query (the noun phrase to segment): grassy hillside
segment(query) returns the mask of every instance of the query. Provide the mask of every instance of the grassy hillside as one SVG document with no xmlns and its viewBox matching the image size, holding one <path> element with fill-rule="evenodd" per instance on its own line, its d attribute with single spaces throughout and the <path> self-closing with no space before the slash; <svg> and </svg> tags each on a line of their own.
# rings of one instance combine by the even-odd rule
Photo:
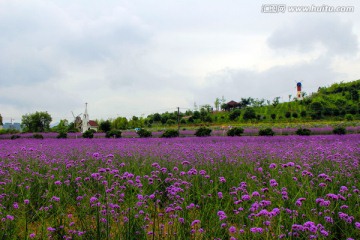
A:
<svg viewBox="0 0 360 240">
<path fill-rule="evenodd" d="M 337 83 L 327 87 L 319 88 L 318 92 L 306 96 L 301 100 L 295 100 L 288 102 L 255 107 L 251 105 L 247 107 L 253 109 L 255 113 L 255 117 L 250 118 L 243 117 L 248 110 L 245 108 L 237 108 L 222 112 L 217 112 L 212 114 L 213 123 L 226 123 L 230 122 L 237 123 L 262 122 L 275 123 L 290 122 L 325 121 L 341 121 L 346 120 L 350 121 L 355 120 L 359 120 L 360 116 L 359 112 L 360 108 L 359 100 L 360 80 L 359 80 L 347 83 Z M 240 112 L 241 115 L 232 120 L 231 116 L 235 111 Z"/>
</svg>

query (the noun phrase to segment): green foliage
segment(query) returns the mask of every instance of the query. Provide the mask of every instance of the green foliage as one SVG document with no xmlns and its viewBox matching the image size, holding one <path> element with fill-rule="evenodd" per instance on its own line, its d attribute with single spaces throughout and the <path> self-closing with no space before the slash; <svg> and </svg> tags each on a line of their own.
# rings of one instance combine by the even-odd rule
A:
<svg viewBox="0 0 360 240">
<path fill-rule="evenodd" d="M 104 121 L 101 122 L 99 128 L 100 126 L 100 130 L 107 133 L 108 132 L 111 130 L 111 122 L 108 120 Z"/>
<path fill-rule="evenodd" d="M 83 139 L 84 138 L 89 138 L 90 139 L 94 137 L 94 131 L 90 129 L 86 131 L 82 134 Z"/>
<path fill-rule="evenodd" d="M 108 138 L 121 138 L 121 136 L 122 132 L 119 130 L 109 130 L 111 131 L 107 131 L 105 137 Z"/>
<path fill-rule="evenodd" d="M 333 129 L 333 134 L 342 135 L 346 134 L 346 128 L 341 126 L 339 126 L 334 128 Z"/>
<path fill-rule="evenodd" d="M 211 136 L 211 134 L 212 130 L 209 128 L 204 127 L 200 127 L 195 133 L 196 136 L 198 137 L 202 137 Z"/>
<path fill-rule="evenodd" d="M 298 130 L 297 128 L 296 134 L 302 136 L 307 136 L 311 135 L 311 130 L 309 129 L 303 128 L 299 128 Z"/>
<path fill-rule="evenodd" d="M 142 128 L 143 129 L 138 130 L 137 133 L 140 138 L 145 138 L 152 137 L 152 132 Z"/>
<path fill-rule="evenodd" d="M 50 130 L 50 124 L 52 120 L 51 115 L 46 112 L 36 112 L 32 114 L 27 114 L 22 116 L 22 120 L 21 125 L 24 132 L 45 132 Z"/>
<path fill-rule="evenodd" d="M 286 112 L 285 115 L 286 118 L 290 118 L 291 117 L 291 113 L 290 112 Z"/>
<path fill-rule="evenodd" d="M 276 114 L 274 113 L 271 114 L 271 119 L 274 120 L 276 119 Z"/>
<path fill-rule="evenodd" d="M 260 129 L 259 132 L 259 136 L 274 136 L 275 134 L 275 132 L 270 128 L 266 128 L 264 129 Z"/>
<path fill-rule="evenodd" d="M 295 111 L 292 115 L 293 118 L 298 118 L 298 115 Z"/>
<path fill-rule="evenodd" d="M 254 109 L 249 107 L 247 109 L 246 107 L 243 117 L 244 120 L 249 120 L 254 119 L 256 118 L 256 114 Z"/>
<path fill-rule="evenodd" d="M 41 134 L 33 134 L 33 138 L 36 139 L 44 139 L 43 135 Z"/>
<path fill-rule="evenodd" d="M 19 133 L 19 131 L 15 129 L 0 129 L 0 135 L 3 134 L 12 134 Z"/>
<path fill-rule="evenodd" d="M 324 108 L 322 103 L 320 102 L 312 102 L 310 105 L 311 115 L 312 119 L 321 119 L 322 117 L 323 112 Z"/>
<path fill-rule="evenodd" d="M 172 119 L 168 119 L 166 122 L 166 124 L 170 126 L 171 125 L 177 124 L 176 123 L 176 121 Z"/>
<path fill-rule="evenodd" d="M 346 114 L 345 117 L 346 120 L 349 121 L 353 121 L 354 119 L 353 115 L 351 114 Z"/>
<path fill-rule="evenodd" d="M 67 132 L 62 131 L 61 130 L 57 136 L 58 139 L 63 138 L 61 139 L 66 139 L 67 137 Z"/>
<path fill-rule="evenodd" d="M 12 135 L 11 138 L 13 140 L 20 138 L 22 138 L 18 135 Z"/>
<path fill-rule="evenodd" d="M 275 97 L 273 100 L 272 104 L 275 108 L 279 103 L 280 97 Z"/>
<path fill-rule="evenodd" d="M 305 118 L 307 115 L 307 111 L 303 110 L 303 112 L 302 110 L 300 114 L 302 118 Z"/>
<path fill-rule="evenodd" d="M 359 91 L 356 89 L 351 89 L 350 92 L 351 99 L 354 101 L 359 101 Z"/>
<path fill-rule="evenodd" d="M 179 137 L 179 131 L 178 131 L 174 129 L 169 129 L 165 131 L 161 136 L 163 138 L 168 138 Z"/>
<path fill-rule="evenodd" d="M 117 118 L 113 120 L 112 124 L 112 128 L 114 129 L 118 129 L 125 130 L 128 128 L 128 123 L 129 125 L 127 118 L 123 117 L 117 117 Z"/>
<path fill-rule="evenodd" d="M 58 132 L 67 132 L 69 129 L 70 128 L 74 126 L 70 126 L 68 122 L 68 120 L 64 119 L 62 120 L 60 120 L 59 124 L 51 129 L 51 131 Z"/>
<path fill-rule="evenodd" d="M 229 115 L 229 119 L 232 121 L 236 120 L 241 114 L 241 111 L 238 109 L 234 109 L 236 110 L 231 111 Z"/>
<path fill-rule="evenodd" d="M 234 127 L 230 129 L 227 132 L 227 136 L 240 136 L 244 133 L 244 129 L 239 127 Z"/>
</svg>

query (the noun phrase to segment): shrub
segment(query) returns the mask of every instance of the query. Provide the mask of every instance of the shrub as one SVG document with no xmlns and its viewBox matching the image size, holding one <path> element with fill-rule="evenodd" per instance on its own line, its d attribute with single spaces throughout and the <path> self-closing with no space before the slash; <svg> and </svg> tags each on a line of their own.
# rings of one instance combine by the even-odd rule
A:
<svg viewBox="0 0 360 240">
<path fill-rule="evenodd" d="M 297 128 L 296 134 L 302 136 L 309 136 L 311 134 L 311 130 L 309 129 L 303 128 L 299 128 L 298 130 Z"/>
<path fill-rule="evenodd" d="M 276 118 L 276 114 L 274 112 L 272 115 L 271 113 L 271 117 L 274 121 Z"/>
<path fill-rule="evenodd" d="M 321 119 L 323 114 L 324 108 L 322 103 L 320 102 L 312 102 L 310 105 L 310 110 L 312 111 L 311 114 L 311 118 L 314 119 Z"/>
<path fill-rule="evenodd" d="M 165 131 L 161 136 L 161 137 L 166 138 L 179 137 L 179 132 L 177 130 L 171 129 L 169 129 Z"/>
<path fill-rule="evenodd" d="M 246 108 L 245 113 L 244 111 L 243 119 L 246 120 L 250 120 L 256 118 L 256 114 L 254 109 L 252 108 Z"/>
<path fill-rule="evenodd" d="M 144 138 L 151 137 L 152 135 L 151 131 L 149 131 L 145 129 L 141 129 L 137 131 L 137 133 L 140 138 Z"/>
<path fill-rule="evenodd" d="M 195 134 L 197 137 L 201 137 L 210 136 L 212 131 L 210 128 L 202 127 L 201 127 L 198 129 L 197 130 Z"/>
<path fill-rule="evenodd" d="M 291 113 L 290 112 L 286 112 L 285 115 L 286 118 L 290 118 L 291 117 Z"/>
<path fill-rule="evenodd" d="M 168 119 L 166 122 L 167 125 L 172 125 L 176 124 L 176 121 L 172 119 Z"/>
<path fill-rule="evenodd" d="M 274 136 L 275 132 L 270 128 L 267 128 L 259 130 L 259 136 Z"/>
<path fill-rule="evenodd" d="M 12 135 L 11 138 L 12 140 L 20 138 L 20 136 L 18 135 Z"/>
<path fill-rule="evenodd" d="M 333 134 L 343 135 L 346 134 L 346 130 L 345 127 L 338 126 L 337 128 L 336 126 L 333 130 Z"/>
<path fill-rule="evenodd" d="M 231 137 L 236 136 L 242 136 L 240 135 L 244 133 L 244 129 L 239 127 L 235 127 L 230 129 L 227 131 L 227 136 L 233 136 Z"/>
<path fill-rule="evenodd" d="M 346 120 L 349 121 L 353 121 L 354 119 L 353 115 L 351 114 L 346 114 L 345 117 Z"/>
<path fill-rule="evenodd" d="M 90 129 L 90 130 L 85 131 L 82 135 L 83 138 L 89 138 L 90 139 L 94 137 L 94 131 Z"/>
<path fill-rule="evenodd" d="M 236 110 L 231 111 L 229 115 L 229 119 L 232 121 L 236 120 L 241 114 L 241 111 L 238 109 L 234 109 Z"/>
<path fill-rule="evenodd" d="M 39 134 L 33 134 L 33 138 L 36 139 L 44 139 L 43 135 Z"/>
<path fill-rule="evenodd" d="M 303 118 L 307 116 L 307 113 L 304 109 L 303 112 L 302 110 L 300 114 L 302 118 L 303 116 Z"/>
<path fill-rule="evenodd" d="M 65 132 L 59 132 L 59 133 L 57 137 L 59 140 L 61 138 L 66 139 L 67 137 L 67 133 Z"/>
<path fill-rule="evenodd" d="M 109 130 L 111 131 L 107 131 L 105 137 L 108 138 L 121 138 L 121 136 L 122 132 L 119 130 Z"/>
<path fill-rule="evenodd" d="M 298 118 L 298 114 L 296 112 L 292 114 L 293 119 L 294 118 Z"/>
</svg>

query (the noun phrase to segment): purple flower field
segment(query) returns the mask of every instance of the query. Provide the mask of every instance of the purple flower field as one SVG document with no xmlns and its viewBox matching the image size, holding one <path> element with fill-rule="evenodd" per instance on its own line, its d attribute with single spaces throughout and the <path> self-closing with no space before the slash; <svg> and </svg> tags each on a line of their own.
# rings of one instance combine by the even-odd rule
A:
<svg viewBox="0 0 360 240">
<path fill-rule="evenodd" d="M 103 138 L 85 139 L 57 139 L 47 138 L 43 140 L 30 139 L 0 140 L 0 239 L 350 239 L 360 239 L 360 134 L 345 135 L 252 137 L 221 137 L 164 139 L 160 138 L 141 139 L 137 138 L 107 139 Z"/>
</svg>

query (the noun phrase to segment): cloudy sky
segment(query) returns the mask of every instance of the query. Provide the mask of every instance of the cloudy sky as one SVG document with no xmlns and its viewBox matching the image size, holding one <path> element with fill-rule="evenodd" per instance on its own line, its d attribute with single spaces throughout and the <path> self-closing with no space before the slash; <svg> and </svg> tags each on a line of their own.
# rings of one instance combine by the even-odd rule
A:
<svg viewBox="0 0 360 240">
<path fill-rule="evenodd" d="M 354 6 L 354 12 L 341 13 L 319 12 L 299 12 L 263 13 L 261 8 L 267 4 L 279 4 L 275 1 L 233 0 L 30 0 L 0 0 L 0 112 L 7 123 L 12 118 L 19 123 L 23 114 L 39 111 L 49 111 L 55 123 L 60 119 L 72 120 L 71 110 L 75 115 L 82 113 L 87 101 L 90 118 L 101 119 L 147 115 L 156 112 L 175 111 L 177 107 L 193 109 L 194 105 L 213 104 L 216 97 L 224 96 L 226 100 L 239 100 L 243 97 L 265 98 L 270 100 L 280 95 L 285 102 L 289 94 L 295 95 L 295 81 L 302 81 L 304 91 L 309 93 L 335 82 L 359 80 L 360 58 L 360 2 L 355 0 L 339 1 L 304 1 L 288 1 L 287 6 Z"/>
</svg>

